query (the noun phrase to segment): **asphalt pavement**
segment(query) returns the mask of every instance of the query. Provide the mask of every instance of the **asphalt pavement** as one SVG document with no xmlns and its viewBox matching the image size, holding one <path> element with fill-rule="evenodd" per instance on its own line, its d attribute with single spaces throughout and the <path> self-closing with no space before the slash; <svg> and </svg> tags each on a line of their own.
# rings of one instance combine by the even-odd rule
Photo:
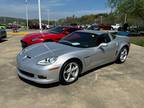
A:
<svg viewBox="0 0 144 108">
<path fill-rule="evenodd" d="M 78 81 L 70 85 L 66 86 L 61 85 L 58 83 L 47 85 L 39 85 L 19 78 L 16 73 L 16 56 L 21 50 L 20 44 L 20 40 L 23 36 L 16 36 L 9 35 L 7 40 L 0 43 L 0 108 L 143 108 L 144 106 L 144 48 L 136 45 L 131 45 L 130 53 L 127 61 L 123 64 L 117 64 L 113 63 L 90 71 L 80 77 Z"/>
</svg>

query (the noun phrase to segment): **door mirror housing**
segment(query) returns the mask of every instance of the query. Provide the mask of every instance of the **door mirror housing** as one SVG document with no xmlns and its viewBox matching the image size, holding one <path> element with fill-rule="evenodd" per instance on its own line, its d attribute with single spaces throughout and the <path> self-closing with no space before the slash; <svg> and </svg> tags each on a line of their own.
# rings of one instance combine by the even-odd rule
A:
<svg viewBox="0 0 144 108">
<path fill-rule="evenodd" d="M 99 46 L 99 48 L 107 47 L 109 45 L 106 43 L 101 43 Z"/>
</svg>

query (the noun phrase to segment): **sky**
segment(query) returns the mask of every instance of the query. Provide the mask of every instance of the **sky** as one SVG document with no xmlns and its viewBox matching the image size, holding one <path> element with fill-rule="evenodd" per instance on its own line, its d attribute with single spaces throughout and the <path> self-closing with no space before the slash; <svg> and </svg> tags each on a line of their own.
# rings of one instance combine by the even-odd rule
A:
<svg viewBox="0 0 144 108">
<path fill-rule="evenodd" d="M 109 9 L 107 5 L 106 6 L 107 0 L 41 0 L 41 5 L 42 19 L 47 19 L 49 14 L 49 18 L 52 20 L 56 20 L 62 18 L 67 18 L 65 17 L 74 15 L 78 17 L 82 16 L 83 15 L 96 14 L 98 13 L 109 12 Z M 20 18 L 25 18 L 26 14 L 25 16 L 26 9 L 25 8 L 26 4 L 25 2 L 26 0 L 0 0 L 0 16 L 4 16 Z M 27 0 L 28 7 L 28 14 L 30 19 L 38 19 L 38 0 Z"/>
</svg>

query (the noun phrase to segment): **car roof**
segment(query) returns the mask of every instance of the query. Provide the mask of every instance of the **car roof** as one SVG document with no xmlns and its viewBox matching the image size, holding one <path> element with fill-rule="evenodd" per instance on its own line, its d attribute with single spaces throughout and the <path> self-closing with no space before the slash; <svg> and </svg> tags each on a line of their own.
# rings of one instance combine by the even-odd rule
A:
<svg viewBox="0 0 144 108">
<path fill-rule="evenodd" d="M 91 30 L 78 30 L 77 32 L 90 33 L 96 34 L 97 35 L 101 35 L 109 33 L 105 31 L 101 31 Z"/>
</svg>

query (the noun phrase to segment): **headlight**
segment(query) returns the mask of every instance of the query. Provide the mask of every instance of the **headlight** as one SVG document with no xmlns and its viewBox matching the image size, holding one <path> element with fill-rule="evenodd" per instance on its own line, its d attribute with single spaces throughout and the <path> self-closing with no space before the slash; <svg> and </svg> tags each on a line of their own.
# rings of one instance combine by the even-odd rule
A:
<svg viewBox="0 0 144 108">
<path fill-rule="evenodd" d="M 44 66 L 49 65 L 54 63 L 57 59 L 56 57 L 51 57 L 53 58 L 46 58 L 38 62 L 37 64 L 40 65 Z"/>
<path fill-rule="evenodd" d="M 40 37 L 37 37 L 33 39 L 32 38 L 32 42 L 36 41 L 42 38 L 42 36 L 38 36 Z"/>
</svg>

